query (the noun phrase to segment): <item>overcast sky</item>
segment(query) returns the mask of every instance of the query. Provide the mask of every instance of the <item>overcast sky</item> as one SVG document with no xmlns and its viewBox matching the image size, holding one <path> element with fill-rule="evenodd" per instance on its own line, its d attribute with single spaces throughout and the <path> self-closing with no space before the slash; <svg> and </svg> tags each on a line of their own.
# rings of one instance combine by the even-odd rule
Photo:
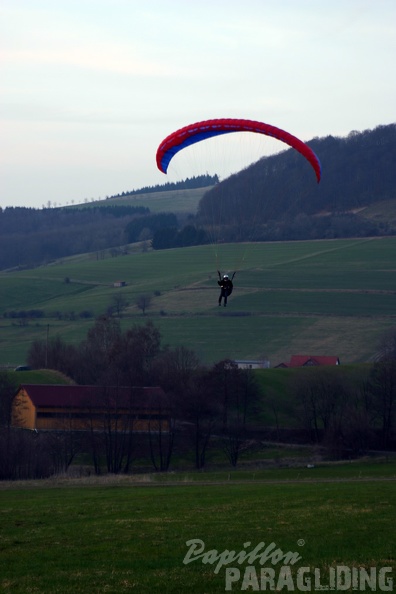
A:
<svg viewBox="0 0 396 594">
<path fill-rule="evenodd" d="M 1 59 L 0 206 L 35 206 L 76 203 L 168 181 L 156 168 L 155 156 L 159 141 L 175 130 L 193 122 L 216 117 L 237 117 L 263 121 L 282 128 L 306 141 L 317 136 L 346 135 L 352 130 L 361 131 L 396 121 L 396 0 L 181 0 L 0 0 L 0 53 Z M 281 150 L 277 141 L 267 141 L 265 154 Z"/>
</svg>

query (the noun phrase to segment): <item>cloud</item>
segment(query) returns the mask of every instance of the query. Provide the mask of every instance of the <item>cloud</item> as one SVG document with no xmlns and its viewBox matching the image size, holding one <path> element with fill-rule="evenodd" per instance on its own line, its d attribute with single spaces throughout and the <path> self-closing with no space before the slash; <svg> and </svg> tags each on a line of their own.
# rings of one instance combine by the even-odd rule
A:
<svg viewBox="0 0 396 594">
<path fill-rule="evenodd" d="M 180 75 L 177 69 L 159 61 L 148 60 L 133 52 L 130 46 L 119 46 L 100 44 L 90 44 L 61 48 L 33 49 L 0 51 L 0 58 L 4 65 L 17 66 L 28 68 L 44 66 L 67 67 L 78 69 L 91 70 L 131 76 L 148 77 L 162 77 Z"/>
</svg>

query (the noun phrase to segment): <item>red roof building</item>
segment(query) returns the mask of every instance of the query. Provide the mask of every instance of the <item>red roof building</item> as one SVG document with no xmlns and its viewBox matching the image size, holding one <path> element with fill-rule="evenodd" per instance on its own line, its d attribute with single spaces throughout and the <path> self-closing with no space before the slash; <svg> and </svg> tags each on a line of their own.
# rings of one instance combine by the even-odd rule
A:
<svg viewBox="0 0 396 594">
<path fill-rule="evenodd" d="M 14 399 L 12 410 L 12 426 L 33 430 L 100 430 L 110 423 L 114 430 L 128 430 L 147 431 L 152 429 L 161 422 L 168 424 L 170 411 L 165 394 L 161 387 L 110 387 L 67 385 L 47 385 L 23 384 L 19 388 Z"/>
<path fill-rule="evenodd" d="M 297 355 L 293 355 L 288 363 L 281 363 L 275 367 L 292 368 L 300 367 L 321 366 L 327 366 L 340 365 L 340 359 L 336 356 L 319 356 Z"/>
</svg>

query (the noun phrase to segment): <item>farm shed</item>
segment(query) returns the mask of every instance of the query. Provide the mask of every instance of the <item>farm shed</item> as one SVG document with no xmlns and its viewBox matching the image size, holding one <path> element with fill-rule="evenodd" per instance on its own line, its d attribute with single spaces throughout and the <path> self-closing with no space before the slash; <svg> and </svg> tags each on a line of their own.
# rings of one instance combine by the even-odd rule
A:
<svg viewBox="0 0 396 594">
<path fill-rule="evenodd" d="M 58 431 L 72 430 L 79 431 L 97 430 L 130 431 L 169 431 L 170 412 L 164 391 L 159 387 L 110 387 L 67 385 L 44 385 L 22 384 L 19 388 L 13 401 L 12 412 L 12 426 L 31 430 Z"/>
<path fill-rule="evenodd" d="M 267 369 L 271 366 L 269 360 L 265 359 L 263 360 L 234 360 L 237 365 L 239 369 Z"/>
</svg>

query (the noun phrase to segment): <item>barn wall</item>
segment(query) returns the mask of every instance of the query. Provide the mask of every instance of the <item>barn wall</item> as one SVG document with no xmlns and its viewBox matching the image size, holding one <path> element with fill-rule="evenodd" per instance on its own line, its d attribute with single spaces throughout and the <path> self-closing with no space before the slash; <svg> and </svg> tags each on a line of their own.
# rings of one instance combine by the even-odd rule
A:
<svg viewBox="0 0 396 594">
<path fill-rule="evenodd" d="M 29 429 L 34 429 L 36 421 L 36 410 L 33 404 L 25 391 L 26 390 L 21 389 L 18 393 L 14 399 L 12 407 L 11 422 L 12 426 L 17 427 Z"/>
</svg>

